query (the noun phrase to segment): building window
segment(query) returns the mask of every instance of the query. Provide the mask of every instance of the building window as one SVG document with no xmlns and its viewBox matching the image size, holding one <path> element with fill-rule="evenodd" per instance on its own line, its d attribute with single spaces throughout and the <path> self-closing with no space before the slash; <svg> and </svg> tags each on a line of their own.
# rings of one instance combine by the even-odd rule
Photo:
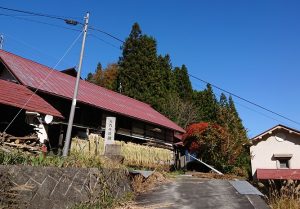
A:
<svg viewBox="0 0 300 209">
<path fill-rule="evenodd" d="M 281 158 L 283 159 L 278 159 L 279 163 L 279 168 L 289 168 L 289 159 L 285 159 Z"/>
<path fill-rule="evenodd" d="M 291 154 L 275 154 L 274 153 L 273 158 L 275 158 L 277 162 L 277 169 L 289 169 L 290 167 L 290 159 L 291 159 L 293 155 Z"/>
</svg>

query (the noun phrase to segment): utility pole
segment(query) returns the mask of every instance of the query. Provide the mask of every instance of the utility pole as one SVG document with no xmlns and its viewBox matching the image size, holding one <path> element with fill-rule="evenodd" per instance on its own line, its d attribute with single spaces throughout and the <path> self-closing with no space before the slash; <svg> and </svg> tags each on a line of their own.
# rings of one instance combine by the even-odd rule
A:
<svg viewBox="0 0 300 209">
<path fill-rule="evenodd" d="M 78 69 L 75 87 L 72 102 L 71 109 L 69 117 L 68 126 L 66 135 L 65 142 L 63 150 L 63 155 L 64 157 L 68 156 L 69 149 L 71 141 L 71 135 L 74 117 L 76 105 L 78 90 L 80 78 L 82 63 L 83 56 L 84 52 L 85 42 L 87 33 L 89 17 L 89 13 L 87 13 L 85 18 L 85 22 L 83 32 L 84 32 L 83 36 L 82 45 L 80 56 Z"/>
<path fill-rule="evenodd" d="M 1 33 L 0 38 L 0 49 L 2 50 L 3 49 L 4 37 Z"/>
</svg>

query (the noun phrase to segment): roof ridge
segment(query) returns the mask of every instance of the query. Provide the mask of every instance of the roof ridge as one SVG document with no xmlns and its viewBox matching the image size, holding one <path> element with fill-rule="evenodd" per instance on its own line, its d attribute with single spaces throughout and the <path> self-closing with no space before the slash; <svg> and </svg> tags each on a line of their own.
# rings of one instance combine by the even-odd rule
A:
<svg viewBox="0 0 300 209">
<path fill-rule="evenodd" d="M 80 80 L 83 81 L 89 84 L 90 85 L 96 86 L 96 87 L 104 89 L 106 91 L 113 92 L 111 93 L 117 94 L 130 99 L 137 102 L 141 103 L 148 106 L 152 107 L 151 105 L 145 102 L 143 102 L 133 98 L 126 95 L 124 95 L 115 91 L 106 88 L 93 83 L 89 82 L 85 80 Z"/>
<path fill-rule="evenodd" d="M 13 53 L 5 50 L 4 49 L 0 49 L 0 53 L 2 51 L 5 53 L 9 54 L 13 56 L 18 57 L 22 59 L 24 59 L 36 64 L 46 67 L 50 69 L 55 69 L 53 70 L 59 71 L 59 70 L 43 64 L 39 63 L 36 61 L 29 59 Z"/>
<path fill-rule="evenodd" d="M 54 71 L 56 73 L 60 73 L 62 75 L 72 77 L 72 79 L 77 79 L 74 77 L 64 73 L 57 69 L 49 67 L 49 66 L 42 64 L 32 60 L 15 54 L 11 52 L 5 51 L 7 50 L 0 49 L 0 51 L 4 51 L 3 52 L 22 59 L 27 60 L 35 64 L 48 68 L 50 70 Z M 105 90 L 106 91 L 112 92 L 112 93 L 120 95 L 124 97 L 129 98 L 129 99 L 142 104 L 145 105 L 152 107 L 151 105 L 145 102 L 143 102 L 133 98 L 126 95 L 121 94 L 112 90 L 108 89 L 93 83 L 89 82 L 85 80 L 80 80 L 82 81 L 95 86 L 99 88 L 101 88 Z M 74 68 L 73 66 L 72 68 Z M 76 68 L 75 69 L 76 71 Z"/>
<path fill-rule="evenodd" d="M 184 132 L 184 129 L 164 115 L 156 110 L 149 104 L 111 90 L 97 85 L 84 80 L 80 80 L 82 88 L 79 92 L 78 98 L 81 102 L 101 108 L 124 115 L 135 118 L 175 130 L 180 132 Z M 7 68 L 14 73 L 17 79 L 20 80 L 23 85 L 32 87 L 33 88 L 38 88 L 42 91 L 57 95 L 57 96 L 71 99 L 73 95 L 73 89 L 71 88 L 75 83 L 76 78 L 66 74 L 58 70 L 15 54 L 0 49 L 0 59 L 7 64 Z M 49 72 L 53 72 L 51 76 L 45 81 L 46 85 L 40 86 L 42 80 Z M 53 82 L 59 82 L 55 86 Z"/>
</svg>

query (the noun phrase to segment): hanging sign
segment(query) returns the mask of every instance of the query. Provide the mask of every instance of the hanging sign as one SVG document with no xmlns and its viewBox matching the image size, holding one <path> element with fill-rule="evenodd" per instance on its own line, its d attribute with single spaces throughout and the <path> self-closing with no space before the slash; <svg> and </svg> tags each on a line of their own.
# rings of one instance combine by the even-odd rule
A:
<svg viewBox="0 0 300 209">
<path fill-rule="evenodd" d="M 114 144 L 115 131 L 115 127 L 116 117 L 106 117 L 106 121 L 105 138 L 105 145 L 108 144 Z"/>
</svg>

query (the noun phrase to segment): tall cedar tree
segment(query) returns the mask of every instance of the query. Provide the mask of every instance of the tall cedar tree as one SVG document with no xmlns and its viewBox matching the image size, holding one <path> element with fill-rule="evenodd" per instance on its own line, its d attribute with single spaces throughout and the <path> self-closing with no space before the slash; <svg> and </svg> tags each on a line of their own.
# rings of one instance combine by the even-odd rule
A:
<svg viewBox="0 0 300 209">
<path fill-rule="evenodd" d="M 230 114 L 228 101 L 226 95 L 223 93 L 222 92 L 220 97 L 219 104 L 219 109 L 217 119 L 217 123 L 228 130 L 230 128 L 228 127 L 231 122 L 230 121 Z"/>
<path fill-rule="evenodd" d="M 218 112 L 219 108 L 218 103 L 212 88 L 210 84 L 208 84 L 205 90 L 201 91 L 194 91 L 193 100 L 194 101 L 197 108 L 197 120 L 199 121 L 212 122 L 216 123 L 218 120 Z"/>
<path fill-rule="evenodd" d="M 126 95 L 150 104 L 159 111 L 162 111 L 162 107 L 166 97 L 172 87 L 172 83 L 167 81 L 171 78 L 167 76 L 171 73 L 171 66 L 169 56 L 162 57 L 157 55 L 156 41 L 153 38 L 143 34 L 138 24 L 136 22 L 132 27 L 131 33 L 124 43 L 122 55 L 119 60 L 119 80 L 122 86 L 122 93 Z"/>
<path fill-rule="evenodd" d="M 181 68 L 177 67 L 176 66 L 173 72 L 174 76 L 176 90 L 179 96 L 182 100 L 186 100 L 191 101 L 191 100 L 193 96 L 193 91 L 191 83 L 189 77 L 187 69 L 185 65 L 181 65 L 183 66 Z"/>
</svg>

